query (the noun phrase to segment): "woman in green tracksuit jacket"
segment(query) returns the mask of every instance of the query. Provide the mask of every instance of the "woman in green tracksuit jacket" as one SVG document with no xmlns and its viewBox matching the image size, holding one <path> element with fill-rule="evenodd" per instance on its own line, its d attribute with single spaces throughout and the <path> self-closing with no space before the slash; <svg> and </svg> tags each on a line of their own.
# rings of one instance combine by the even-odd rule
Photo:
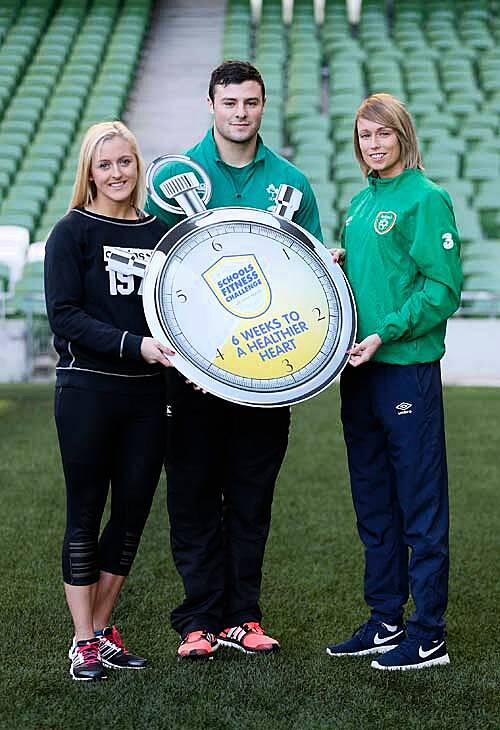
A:
<svg viewBox="0 0 500 730">
<path fill-rule="evenodd" d="M 369 184 L 351 201 L 342 235 L 343 248 L 335 251 L 334 258 L 345 256 L 344 269 L 352 287 L 358 309 L 358 337 L 341 380 L 342 418 L 357 525 L 365 550 L 365 599 L 371 610 L 370 618 L 350 639 L 326 648 L 330 656 L 381 654 L 371 665 L 378 669 L 407 669 L 449 663 L 443 617 L 447 603 L 448 579 L 448 492 L 440 364 L 444 351 L 446 322 L 459 305 L 462 281 L 458 236 L 451 200 L 444 190 L 425 177 L 412 119 L 403 104 L 389 94 L 376 94 L 365 100 L 357 112 L 354 129 L 354 151 Z M 403 613 L 410 591 L 416 608 L 404 626 Z"/>
</svg>

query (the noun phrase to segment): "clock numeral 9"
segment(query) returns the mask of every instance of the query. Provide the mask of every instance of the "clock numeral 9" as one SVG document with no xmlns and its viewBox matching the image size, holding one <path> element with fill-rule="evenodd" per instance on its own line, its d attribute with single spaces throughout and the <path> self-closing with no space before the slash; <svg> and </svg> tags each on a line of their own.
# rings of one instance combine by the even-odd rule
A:
<svg viewBox="0 0 500 730">
<path fill-rule="evenodd" d="M 294 367 L 287 358 L 282 361 L 283 363 L 283 364 L 288 371 L 288 372 L 292 372 L 294 369 Z"/>
<path fill-rule="evenodd" d="M 216 251 L 221 251 L 223 247 L 221 243 L 216 241 L 212 241 L 212 248 Z"/>
<path fill-rule="evenodd" d="M 315 307 L 312 311 L 317 313 L 317 320 L 318 322 L 323 320 L 325 319 L 325 315 L 322 315 L 319 307 Z"/>
<path fill-rule="evenodd" d="M 184 303 L 188 300 L 188 298 L 186 294 L 181 290 L 180 289 L 176 291 L 177 299 L 178 297 L 179 302 Z"/>
</svg>

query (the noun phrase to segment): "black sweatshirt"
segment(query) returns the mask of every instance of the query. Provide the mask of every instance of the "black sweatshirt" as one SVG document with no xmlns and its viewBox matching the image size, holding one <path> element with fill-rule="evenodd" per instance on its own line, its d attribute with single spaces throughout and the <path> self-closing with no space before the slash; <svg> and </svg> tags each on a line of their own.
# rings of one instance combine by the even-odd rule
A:
<svg viewBox="0 0 500 730">
<path fill-rule="evenodd" d="M 162 366 L 147 364 L 140 354 L 142 338 L 150 335 L 142 307 L 142 279 L 132 272 L 144 269 L 152 250 L 167 231 L 166 226 L 156 217 L 148 216 L 136 222 L 105 217 L 79 209 L 73 209 L 55 225 L 47 240 L 45 256 L 45 294 L 49 321 L 54 334 L 54 345 L 59 355 L 57 367 L 57 384 L 88 389 L 143 392 L 161 391 L 163 387 Z"/>
</svg>

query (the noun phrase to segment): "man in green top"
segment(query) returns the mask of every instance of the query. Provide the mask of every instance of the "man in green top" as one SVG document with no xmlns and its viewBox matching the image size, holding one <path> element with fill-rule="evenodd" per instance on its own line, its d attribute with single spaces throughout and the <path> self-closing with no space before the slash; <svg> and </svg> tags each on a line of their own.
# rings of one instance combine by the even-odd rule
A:
<svg viewBox="0 0 500 730">
<path fill-rule="evenodd" d="M 287 447 L 290 418 L 290 408 L 263 409 L 235 404 L 194 389 L 174 370 L 168 377 L 169 431 L 166 465 L 172 552 L 176 566 L 183 580 L 186 596 L 184 602 L 172 612 L 172 626 L 182 636 L 177 655 L 182 658 L 210 658 L 220 643 L 247 653 L 269 653 L 279 649 L 279 643 L 262 630 L 259 602 L 263 557 L 269 530 L 274 487 Z M 306 177 L 294 166 L 266 147 L 258 134 L 265 105 L 264 81 L 255 67 L 243 61 L 227 61 L 213 71 L 210 82 L 208 103 L 215 123 L 201 142 L 185 153 L 205 168 L 212 182 L 213 192 L 208 207 L 241 206 L 273 210 L 279 185 L 285 183 L 302 191 L 302 201 L 292 220 L 322 240 L 316 200 Z M 149 199 L 146 207 L 172 227 L 181 219 L 160 209 Z M 161 195 L 160 184 L 172 174 L 172 170 L 159 170 L 153 182 L 156 191 Z"/>
</svg>

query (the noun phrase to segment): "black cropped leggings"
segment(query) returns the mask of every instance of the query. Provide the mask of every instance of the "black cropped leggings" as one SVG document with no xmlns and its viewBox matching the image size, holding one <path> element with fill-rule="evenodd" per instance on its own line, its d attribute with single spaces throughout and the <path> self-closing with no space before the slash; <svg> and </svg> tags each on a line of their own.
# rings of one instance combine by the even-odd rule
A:
<svg viewBox="0 0 500 730">
<path fill-rule="evenodd" d="M 144 395 L 89 391 L 58 385 L 55 398 L 55 415 L 67 492 L 67 521 L 62 553 L 62 569 L 65 582 L 72 585 L 89 585 L 98 581 L 100 570 L 121 576 L 128 574 L 136 554 L 162 468 L 165 448 L 165 402 L 163 394 L 150 394 Z M 111 489 L 110 518 L 99 538 L 100 527 L 110 485 Z"/>
</svg>

